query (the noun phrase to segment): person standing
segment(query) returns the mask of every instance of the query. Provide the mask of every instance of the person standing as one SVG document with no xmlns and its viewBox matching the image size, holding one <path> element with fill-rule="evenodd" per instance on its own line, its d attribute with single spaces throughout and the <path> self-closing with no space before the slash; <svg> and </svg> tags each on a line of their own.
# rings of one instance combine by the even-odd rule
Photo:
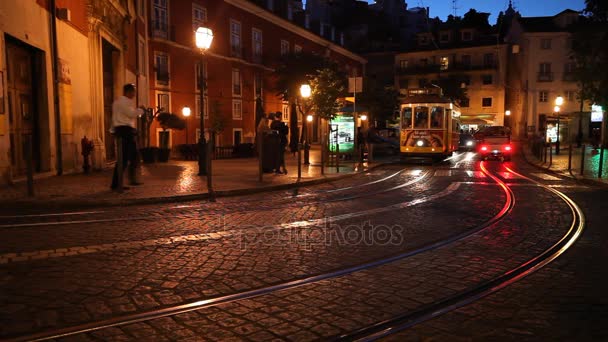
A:
<svg viewBox="0 0 608 342">
<path fill-rule="evenodd" d="M 285 161 L 285 150 L 288 144 L 288 140 L 287 137 L 289 132 L 289 128 L 282 120 L 282 112 L 276 112 L 273 122 L 271 124 L 270 128 L 278 132 L 280 138 L 278 152 L 278 164 L 275 171 L 276 173 L 281 174 L 279 173 L 287 174 L 286 166 Z"/>
<path fill-rule="evenodd" d="M 136 175 L 136 169 L 138 165 L 138 159 L 136 141 L 136 119 L 143 114 L 142 108 L 136 108 L 133 100 L 136 94 L 136 89 L 134 84 L 127 84 L 123 86 L 123 95 L 114 101 L 112 108 L 112 126 L 111 131 L 116 138 L 122 139 L 122 170 L 118 170 L 118 162 L 115 166 L 112 180 L 111 189 L 114 190 L 118 188 L 118 172 L 124 172 L 128 165 L 130 185 L 141 185 L 142 183 L 137 182 Z M 123 189 L 128 189 L 128 187 L 123 187 Z"/>
</svg>

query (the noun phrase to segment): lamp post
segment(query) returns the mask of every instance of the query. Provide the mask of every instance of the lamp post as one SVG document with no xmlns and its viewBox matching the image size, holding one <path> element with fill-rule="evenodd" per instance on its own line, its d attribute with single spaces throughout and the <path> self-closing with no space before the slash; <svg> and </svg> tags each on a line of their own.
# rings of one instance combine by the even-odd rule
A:
<svg viewBox="0 0 608 342">
<path fill-rule="evenodd" d="M 300 109 L 302 114 L 302 139 L 304 147 L 304 165 L 310 165 L 309 158 L 309 148 L 308 137 L 307 120 L 304 120 L 304 115 L 306 115 L 307 109 L 305 105 L 303 112 L 301 107 Z M 300 94 L 304 101 L 310 97 L 311 93 L 311 87 L 307 84 L 303 84 L 300 88 Z M 300 170 L 299 173 L 300 176 Z M 312 116 L 311 119 L 312 121 Z"/>
<path fill-rule="evenodd" d="M 187 106 L 186 106 L 182 108 L 182 114 L 186 119 L 186 145 L 188 145 L 188 118 L 191 114 L 191 109 Z"/>
<path fill-rule="evenodd" d="M 558 155 L 560 154 L 560 113 L 561 107 L 559 106 L 563 106 L 564 100 L 562 96 L 558 96 L 555 100 L 555 104 L 554 111 L 557 117 L 556 130 L 557 128 L 556 143 L 556 149 L 555 154 Z"/>
<path fill-rule="evenodd" d="M 208 162 L 207 158 L 210 156 L 206 152 L 207 143 L 205 138 L 204 109 L 204 94 L 205 90 L 204 71 L 204 56 L 206 51 L 210 48 L 213 38 L 213 34 L 211 29 L 203 27 L 199 27 L 195 33 L 195 39 L 196 47 L 200 50 L 201 54 L 199 72 L 200 106 L 199 110 L 200 112 L 200 132 L 198 145 L 199 159 L 198 163 L 199 167 L 198 175 L 208 175 L 208 169 L 207 171 Z"/>
</svg>

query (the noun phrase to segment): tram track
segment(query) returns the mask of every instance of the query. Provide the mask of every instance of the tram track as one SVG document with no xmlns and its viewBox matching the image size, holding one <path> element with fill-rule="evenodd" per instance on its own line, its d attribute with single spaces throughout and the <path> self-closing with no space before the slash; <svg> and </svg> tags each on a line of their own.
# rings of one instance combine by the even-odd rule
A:
<svg viewBox="0 0 608 342">
<path fill-rule="evenodd" d="M 500 290 L 512 284 L 537 271 L 563 254 L 580 237 L 585 225 L 585 217 L 578 205 L 566 195 L 552 187 L 543 184 L 515 171 L 511 167 L 505 166 L 506 170 L 521 178 L 526 180 L 552 193 L 562 200 L 568 207 L 572 215 L 572 221 L 566 233 L 556 242 L 542 252 L 522 263 L 518 266 L 478 285 L 438 301 L 432 303 L 412 312 L 406 312 L 388 319 L 368 325 L 347 334 L 337 336 L 335 340 L 356 341 L 374 341 L 407 329 L 418 324 L 434 318 L 453 310 L 463 307 Z M 503 183 L 503 187 L 509 187 Z"/>
<path fill-rule="evenodd" d="M 253 298 L 268 294 L 347 275 L 351 273 L 367 270 L 398 261 L 454 243 L 492 226 L 507 216 L 514 206 L 514 197 L 512 191 L 495 176 L 488 174 L 490 178 L 497 182 L 505 195 L 505 201 L 500 211 L 484 223 L 460 233 L 441 240 L 428 243 L 418 248 L 387 256 L 360 264 L 298 279 L 251 290 L 183 304 L 104 320 L 30 335 L 13 338 L 9 341 L 40 341 L 60 338 L 117 326 L 121 326 L 137 322 L 149 321 L 158 318 L 171 316 L 186 312 L 194 311 L 226 303 Z M 456 190 L 460 183 L 456 182 L 441 192 L 427 197 L 426 201 L 444 196 Z M 425 198 L 411 201 L 406 205 L 401 208 L 425 202 Z M 295 226 L 300 227 L 296 222 Z"/>
</svg>

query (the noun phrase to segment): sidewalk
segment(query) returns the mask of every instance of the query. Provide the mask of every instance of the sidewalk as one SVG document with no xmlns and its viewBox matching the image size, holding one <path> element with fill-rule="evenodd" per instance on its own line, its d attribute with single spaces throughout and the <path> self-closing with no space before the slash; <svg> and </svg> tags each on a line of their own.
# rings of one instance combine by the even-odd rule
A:
<svg viewBox="0 0 608 342">
<path fill-rule="evenodd" d="M 142 164 L 140 180 L 145 184 L 138 186 L 133 186 L 121 193 L 109 190 L 113 168 L 87 174 L 80 173 L 61 176 L 53 176 L 34 180 L 34 197 L 27 197 L 27 184 L 23 181 L 8 187 L 0 187 L 0 204 L 5 212 L 11 208 L 29 209 L 104 206 L 112 206 L 132 204 L 156 203 L 168 200 L 207 199 L 206 177 L 198 175 L 198 161 L 179 161 L 175 160 L 167 163 Z M 306 184 L 315 184 L 337 179 L 354 174 L 359 171 L 354 163 L 342 163 L 338 173 L 335 166 L 325 168 L 325 175 L 320 174 L 320 150 L 312 150 L 310 157 L 311 165 L 302 165 L 302 180 L 297 183 L 297 156 L 285 153 L 288 175 L 264 174 L 262 184 L 258 180 L 258 158 L 214 160 L 212 166 L 214 192 L 219 196 L 245 194 L 293 187 Z M 129 182 L 125 171 L 125 186 Z M 363 168 L 367 169 L 368 165 L 364 163 Z"/>
<path fill-rule="evenodd" d="M 586 145 L 583 152 L 583 148 L 577 148 L 576 145 L 561 145 L 559 156 L 555 154 L 555 146 L 550 157 L 548 148 L 547 150 L 546 162 L 544 156 L 540 158 L 532 153 L 531 145 L 522 143 L 521 148 L 525 158 L 531 163 L 535 165 L 564 176 L 604 183 L 608 185 L 608 149 L 604 149 L 602 177 L 599 179 L 600 149 L 595 150 L 592 146 Z M 581 161 L 584 155 L 584 165 L 583 172 L 581 175 Z M 572 148 L 571 155 L 570 168 L 569 170 L 570 148 Z"/>
</svg>

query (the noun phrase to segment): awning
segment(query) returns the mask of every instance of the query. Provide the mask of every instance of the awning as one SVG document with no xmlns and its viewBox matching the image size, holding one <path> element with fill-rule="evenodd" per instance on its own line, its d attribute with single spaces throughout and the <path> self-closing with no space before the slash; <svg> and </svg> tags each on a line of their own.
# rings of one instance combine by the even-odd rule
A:
<svg viewBox="0 0 608 342">
<path fill-rule="evenodd" d="M 462 116 L 460 120 L 461 124 L 471 124 L 484 125 L 491 124 L 491 122 L 489 122 L 486 120 L 478 118 L 462 118 Z"/>
</svg>

